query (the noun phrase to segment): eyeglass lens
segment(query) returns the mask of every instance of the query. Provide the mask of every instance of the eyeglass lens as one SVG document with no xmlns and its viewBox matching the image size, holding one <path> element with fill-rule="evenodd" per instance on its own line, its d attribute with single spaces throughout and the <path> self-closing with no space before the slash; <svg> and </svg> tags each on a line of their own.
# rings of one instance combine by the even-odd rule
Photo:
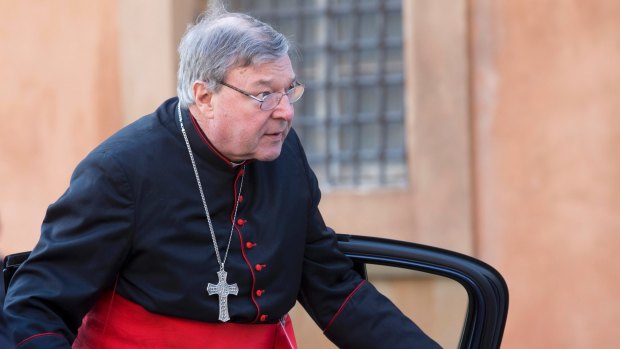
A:
<svg viewBox="0 0 620 349">
<path fill-rule="evenodd" d="M 284 95 L 283 93 L 273 93 L 268 95 L 267 95 L 261 105 L 261 110 L 270 110 L 275 108 L 280 102 Z M 297 85 L 290 89 L 286 94 L 289 100 L 289 103 L 294 103 L 300 99 L 304 91 L 304 85 Z"/>
</svg>

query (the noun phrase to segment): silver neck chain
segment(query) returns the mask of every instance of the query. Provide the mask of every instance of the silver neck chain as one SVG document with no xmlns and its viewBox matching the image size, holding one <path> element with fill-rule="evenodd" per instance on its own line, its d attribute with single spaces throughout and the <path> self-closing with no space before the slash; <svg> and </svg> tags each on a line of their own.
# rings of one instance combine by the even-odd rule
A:
<svg viewBox="0 0 620 349">
<path fill-rule="evenodd" d="M 194 157 L 185 128 L 183 123 L 180 105 L 179 103 L 177 106 L 178 115 L 181 129 L 193 168 L 196 180 L 202 201 L 210 232 L 217 260 L 221 270 L 224 270 L 224 265 L 226 261 L 233 234 L 238 208 L 239 200 L 242 191 L 245 169 L 245 165 L 243 165 L 240 186 L 238 195 L 235 199 L 234 207 L 234 211 L 231 228 L 228 241 L 223 259 L 221 259 L 218 246 L 217 241 L 211 219 L 198 171 Z"/>
</svg>

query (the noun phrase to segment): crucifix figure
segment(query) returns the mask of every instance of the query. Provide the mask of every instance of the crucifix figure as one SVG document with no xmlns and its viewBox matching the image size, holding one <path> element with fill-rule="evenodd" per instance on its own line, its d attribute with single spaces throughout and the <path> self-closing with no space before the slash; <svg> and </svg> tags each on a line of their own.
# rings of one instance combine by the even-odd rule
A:
<svg viewBox="0 0 620 349">
<path fill-rule="evenodd" d="M 237 284 L 227 284 L 227 273 L 223 268 L 217 272 L 218 276 L 218 284 L 213 284 L 209 283 L 207 289 L 209 295 L 217 294 L 219 297 L 219 315 L 218 319 L 223 322 L 226 322 L 230 320 L 228 309 L 227 299 L 229 294 L 238 295 L 238 289 Z"/>
</svg>

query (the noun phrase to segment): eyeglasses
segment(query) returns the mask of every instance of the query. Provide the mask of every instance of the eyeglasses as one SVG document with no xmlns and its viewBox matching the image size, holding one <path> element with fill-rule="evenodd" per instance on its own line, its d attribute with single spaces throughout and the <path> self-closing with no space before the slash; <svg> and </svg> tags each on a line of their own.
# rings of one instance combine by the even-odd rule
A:
<svg viewBox="0 0 620 349">
<path fill-rule="evenodd" d="M 260 102 L 260 110 L 267 111 L 275 109 L 280 102 L 284 95 L 287 95 L 290 104 L 292 104 L 299 100 L 303 94 L 304 90 L 304 85 L 295 80 L 292 86 L 285 93 L 279 92 L 268 93 L 264 92 L 258 95 L 253 95 L 247 92 L 223 82 L 218 83 L 222 85 L 232 89 L 238 92 L 259 102 Z"/>
</svg>

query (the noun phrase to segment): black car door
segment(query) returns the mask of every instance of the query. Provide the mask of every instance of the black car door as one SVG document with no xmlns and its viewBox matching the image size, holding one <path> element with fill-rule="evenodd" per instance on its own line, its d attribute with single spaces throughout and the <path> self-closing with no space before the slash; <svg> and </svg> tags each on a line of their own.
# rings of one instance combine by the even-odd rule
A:
<svg viewBox="0 0 620 349">
<path fill-rule="evenodd" d="M 458 346 L 459 349 L 495 349 L 500 347 L 508 310 L 508 288 L 502 276 L 492 267 L 474 258 L 451 251 L 413 243 L 370 237 L 351 235 L 339 235 L 339 248 L 353 260 L 359 273 L 367 279 L 369 275 L 368 270 L 374 266 L 380 266 L 410 270 L 426 273 L 453 280 L 462 286 L 466 292 L 467 298 L 463 323 Z"/>
</svg>

